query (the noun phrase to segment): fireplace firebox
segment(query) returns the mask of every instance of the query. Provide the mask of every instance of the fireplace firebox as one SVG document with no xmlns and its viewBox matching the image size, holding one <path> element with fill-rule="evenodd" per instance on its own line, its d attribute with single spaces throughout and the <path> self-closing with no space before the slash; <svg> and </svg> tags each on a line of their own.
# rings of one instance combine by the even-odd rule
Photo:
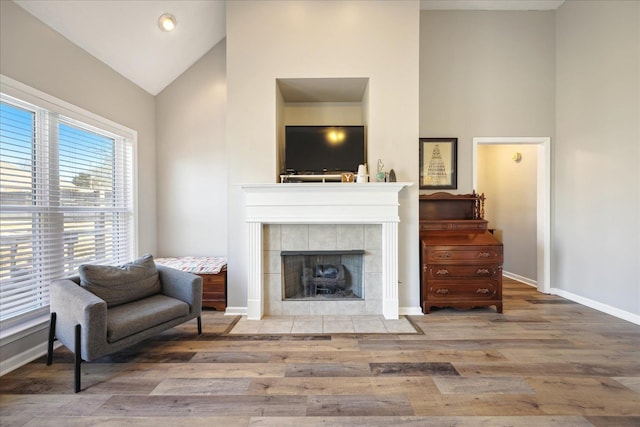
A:
<svg viewBox="0 0 640 427">
<path fill-rule="evenodd" d="M 338 299 L 364 299 L 363 272 L 363 264 L 364 250 L 332 250 L 328 251 L 281 251 L 282 262 L 283 294 L 283 300 L 315 300 Z"/>
</svg>

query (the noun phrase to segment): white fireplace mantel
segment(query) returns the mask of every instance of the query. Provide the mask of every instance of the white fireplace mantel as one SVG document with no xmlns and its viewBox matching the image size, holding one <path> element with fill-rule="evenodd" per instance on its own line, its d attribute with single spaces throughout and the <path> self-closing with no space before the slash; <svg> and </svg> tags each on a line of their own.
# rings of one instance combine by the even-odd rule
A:
<svg viewBox="0 0 640 427">
<path fill-rule="evenodd" d="M 268 184 L 246 184 L 241 186 L 245 196 L 245 218 L 248 225 L 249 249 L 248 293 L 247 318 L 253 320 L 261 319 L 264 311 L 263 254 L 263 244 L 262 229 L 263 224 L 382 224 L 382 315 L 388 319 L 397 319 L 399 310 L 398 299 L 398 245 L 399 193 L 403 188 L 413 184 L 406 182 L 394 183 L 290 183 Z"/>
</svg>

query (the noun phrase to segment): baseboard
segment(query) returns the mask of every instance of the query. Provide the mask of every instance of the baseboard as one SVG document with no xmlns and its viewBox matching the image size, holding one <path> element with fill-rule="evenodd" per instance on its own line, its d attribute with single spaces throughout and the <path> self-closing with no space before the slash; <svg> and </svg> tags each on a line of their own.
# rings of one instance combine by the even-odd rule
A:
<svg viewBox="0 0 640 427">
<path fill-rule="evenodd" d="M 537 281 L 517 274 L 506 271 L 503 271 L 503 276 L 517 281 L 528 285 L 537 288 Z"/>
<path fill-rule="evenodd" d="M 421 307 L 400 307 L 399 310 L 399 315 L 416 315 L 416 316 L 425 314 L 422 311 Z"/>
<path fill-rule="evenodd" d="M 594 309 L 635 324 L 640 325 L 640 316 L 593 300 L 572 293 L 558 288 L 550 288 L 550 293 L 567 299 L 580 304 Z"/>
<path fill-rule="evenodd" d="M 47 342 L 45 342 L 30 348 L 23 352 L 5 360 L 0 360 L 0 377 L 33 361 L 34 360 L 47 354 Z M 54 350 L 62 345 L 59 341 L 54 344 Z"/>
<path fill-rule="evenodd" d="M 242 315 L 247 315 L 247 307 L 231 307 L 227 306 L 224 313 L 226 315 L 234 316 L 239 315 L 244 316 Z"/>
</svg>

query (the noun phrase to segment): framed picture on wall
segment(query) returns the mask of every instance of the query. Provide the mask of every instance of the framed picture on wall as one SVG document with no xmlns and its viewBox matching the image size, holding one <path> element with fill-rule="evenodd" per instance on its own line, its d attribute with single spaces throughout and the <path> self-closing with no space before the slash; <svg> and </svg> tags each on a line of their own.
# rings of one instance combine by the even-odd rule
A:
<svg viewBox="0 0 640 427">
<path fill-rule="evenodd" d="M 419 152 L 420 166 L 419 189 L 457 189 L 457 138 L 419 138 Z"/>
</svg>

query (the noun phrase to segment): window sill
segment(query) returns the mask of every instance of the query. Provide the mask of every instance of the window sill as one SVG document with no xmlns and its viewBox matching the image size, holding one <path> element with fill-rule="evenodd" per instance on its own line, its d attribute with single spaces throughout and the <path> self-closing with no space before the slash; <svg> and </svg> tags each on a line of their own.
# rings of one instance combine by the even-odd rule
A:
<svg viewBox="0 0 640 427">
<path fill-rule="evenodd" d="M 48 328 L 50 317 L 49 315 L 42 315 L 8 327 L 0 331 L 0 347 L 23 338 L 32 334 Z"/>
</svg>

